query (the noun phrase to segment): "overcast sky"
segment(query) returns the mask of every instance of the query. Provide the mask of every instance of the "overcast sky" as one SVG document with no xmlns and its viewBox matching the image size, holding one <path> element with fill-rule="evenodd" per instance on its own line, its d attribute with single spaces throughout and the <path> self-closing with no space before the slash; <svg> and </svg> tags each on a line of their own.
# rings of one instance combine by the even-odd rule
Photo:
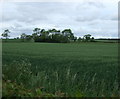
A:
<svg viewBox="0 0 120 99">
<path fill-rule="evenodd" d="M 70 28 L 77 37 L 82 36 L 89 33 L 90 34 L 96 38 L 103 38 L 105 37 L 110 38 L 114 38 L 118 37 L 118 2 L 112 2 L 110 1 L 106 3 L 106 2 L 95 1 L 91 0 L 93 1 L 73 2 L 7 2 L 0 4 L 0 5 L 2 8 L 1 13 L 2 11 L 2 20 L 0 20 L 0 28 L 2 28 L 2 30 L 0 30 L 1 34 L 4 30 L 4 29 L 8 29 L 11 31 L 10 35 L 11 37 L 15 37 L 20 36 L 21 33 L 32 34 L 32 30 L 37 27 L 40 28 L 50 29 L 54 28 L 62 30 L 65 29 Z"/>
</svg>

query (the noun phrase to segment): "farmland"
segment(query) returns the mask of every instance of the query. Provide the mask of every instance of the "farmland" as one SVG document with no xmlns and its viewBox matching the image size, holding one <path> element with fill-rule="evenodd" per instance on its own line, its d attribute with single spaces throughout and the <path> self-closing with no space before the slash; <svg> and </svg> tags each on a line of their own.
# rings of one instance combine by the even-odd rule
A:
<svg viewBox="0 0 120 99">
<path fill-rule="evenodd" d="M 30 89 L 34 90 L 37 88 L 43 88 L 42 92 L 43 91 L 49 93 L 55 94 L 58 92 L 65 95 L 65 96 L 78 97 L 84 96 L 91 97 L 98 97 L 103 96 L 109 97 L 114 96 L 118 96 L 118 83 L 117 79 L 118 69 L 118 44 L 116 43 L 94 43 L 90 42 L 86 43 L 31 43 L 9 43 L 5 42 L 7 43 L 3 43 L 2 49 L 3 69 L 3 73 L 6 79 L 17 83 L 18 84 L 22 83 L 25 87 L 26 89 Z"/>
</svg>

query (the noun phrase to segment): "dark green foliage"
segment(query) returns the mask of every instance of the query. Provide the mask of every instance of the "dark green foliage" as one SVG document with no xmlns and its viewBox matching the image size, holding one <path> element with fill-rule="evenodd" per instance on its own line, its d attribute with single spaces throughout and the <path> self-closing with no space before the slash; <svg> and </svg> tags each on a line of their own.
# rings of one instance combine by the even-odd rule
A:
<svg viewBox="0 0 120 99">
<path fill-rule="evenodd" d="M 20 98 L 25 98 L 40 97 L 66 97 L 62 94 L 54 94 L 56 95 L 49 93 L 47 93 L 42 90 L 42 88 L 37 88 L 34 90 L 29 89 L 25 88 L 23 84 L 18 84 L 15 82 L 9 81 L 11 80 L 5 80 L 3 77 L 2 84 L 3 82 L 2 89 L 3 89 L 2 92 L 3 98 L 14 97 L 15 98 L 16 97 L 17 98 L 22 97 Z"/>
<path fill-rule="evenodd" d="M 73 39 L 75 43 L 77 39 L 77 38 L 78 37 L 74 37 Z"/>
<path fill-rule="evenodd" d="M 90 41 L 91 39 L 91 35 L 89 34 L 85 35 L 84 36 L 84 40 L 86 41 Z"/>
<path fill-rule="evenodd" d="M 93 36 L 90 41 L 93 42 L 95 42 L 95 40 Z"/>
<path fill-rule="evenodd" d="M 82 38 L 80 36 L 77 41 L 80 42 L 82 41 Z"/>
<path fill-rule="evenodd" d="M 66 29 L 61 32 L 59 31 L 61 30 L 51 29 L 47 31 L 44 29 L 39 30 L 39 33 L 38 30 L 36 30 L 36 29 L 35 27 L 34 32 L 35 30 L 38 32 L 32 34 L 35 42 L 43 42 L 58 43 L 67 43 L 71 41 L 72 40 L 76 41 L 77 38 L 74 38 L 74 35 L 70 29 Z"/>
<path fill-rule="evenodd" d="M 26 35 L 26 38 L 24 38 L 28 41 L 31 41 L 32 40 L 32 36 L 30 35 Z"/>
<path fill-rule="evenodd" d="M 24 33 L 22 33 L 20 39 L 21 37 L 21 41 L 24 42 L 26 38 L 27 35 Z"/>
<path fill-rule="evenodd" d="M 28 41 L 32 41 L 34 40 L 36 42 L 42 42 L 57 43 L 63 43 L 74 42 L 78 41 L 79 42 L 81 41 L 80 36 L 77 41 L 77 37 L 74 36 L 74 34 L 71 29 L 65 29 L 62 31 L 54 29 L 51 29 L 47 30 L 38 28 L 34 28 L 33 30 L 33 34 L 32 35 L 28 35 L 24 33 L 21 34 L 20 37 L 21 35 L 20 40 L 23 42 Z M 82 40 L 83 41 L 88 41 L 86 42 L 90 41 L 93 42 L 95 41 L 93 36 L 92 39 L 90 34 L 87 34 L 86 36 L 85 34 Z M 7 40 L 8 36 L 9 37 L 8 33 L 10 33 L 10 32 L 7 28 L 2 35 L 4 37 L 6 37 L 6 42 Z M 20 38 L 17 38 L 19 37 L 13 39 L 15 39 L 15 40 Z"/>
<path fill-rule="evenodd" d="M 6 42 L 9 36 L 10 38 L 9 34 L 11 32 L 7 29 L 5 30 L 4 31 L 1 35 L 2 36 L 6 38 Z"/>
</svg>

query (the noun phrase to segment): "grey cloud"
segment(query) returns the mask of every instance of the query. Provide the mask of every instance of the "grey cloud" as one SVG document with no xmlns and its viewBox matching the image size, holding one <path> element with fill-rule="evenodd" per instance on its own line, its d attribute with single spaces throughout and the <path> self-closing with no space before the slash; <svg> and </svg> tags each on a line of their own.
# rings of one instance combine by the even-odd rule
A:
<svg viewBox="0 0 120 99">
<path fill-rule="evenodd" d="M 111 19 L 111 20 L 116 21 L 118 21 L 118 16 L 116 15 L 117 16 L 113 16 Z"/>
<path fill-rule="evenodd" d="M 39 12 L 39 7 L 35 7 L 34 2 L 33 4 L 31 3 L 15 3 L 10 5 L 16 6 L 12 8 L 16 8 L 14 9 L 10 8 L 11 9 L 13 9 L 9 11 L 9 9 L 8 11 L 9 7 L 8 8 L 6 4 L 4 7 L 5 9 L 3 11 L 3 21 L 6 22 L 13 20 L 25 22 L 29 22 L 29 23 L 33 22 L 37 20 L 47 20 L 46 16 L 40 11 Z"/>
<path fill-rule="evenodd" d="M 100 8 L 101 8 L 105 7 L 103 3 L 99 2 L 87 2 L 88 5 L 93 6 Z"/>
<path fill-rule="evenodd" d="M 87 33 L 92 33 L 92 35 L 97 37 L 98 36 L 114 36 L 113 34 L 117 35 L 116 30 L 117 25 L 116 21 L 112 21 L 117 18 L 115 18 L 112 13 L 117 11 L 111 9 L 115 8 L 113 7 L 106 7 L 107 3 L 106 5 L 101 3 L 100 4 L 96 2 L 75 3 L 41 3 L 35 2 L 29 3 L 25 2 L 27 3 L 9 3 L 4 6 L 5 9 L 4 10 L 3 17 L 4 15 L 4 28 L 7 28 L 11 30 L 12 31 L 11 36 L 15 37 L 16 36 L 20 35 L 23 32 L 29 34 L 33 33 L 32 32 L 32 29 L 36 27 L 48 29 L 53 28 L 61 29 L 62 30 L 66 28 L 71 28 L 77 37 L 78 36 L 82 36 Z M 109 35 L 106 33 L 110 33 Z"/>
<path fill-rule="evenodd" d="M 92 21 L 97 19 L 93 17 L 91 17 L 80 16 L 75 19 L 77 22 L 87 22 Z"/>
</svg>

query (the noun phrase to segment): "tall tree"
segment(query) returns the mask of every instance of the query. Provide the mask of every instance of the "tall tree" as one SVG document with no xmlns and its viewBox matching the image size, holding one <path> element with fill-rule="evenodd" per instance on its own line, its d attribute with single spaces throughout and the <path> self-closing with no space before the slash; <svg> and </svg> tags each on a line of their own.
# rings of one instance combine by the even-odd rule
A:
<svg viewBox="0 0 120 99">
<path fill-rule="evenodd" d="M 24 33 L 22 33 L 21 36 L 21 40 L 24 42 L 26 38 L 27 35 Z"/>
<path fill-rule="evenodd" d="M 38 36 L 39 33 L 40 35 L 40 28 L 34 28 L 33 31 L 32 38 L 35 40 Z"/>
<path fill-rule="evenodd" d="M 38 35 L 39 33 L 40 35 L 40 28 L 35 28 L 33 31 L 34 33 Z"/>
<path fill-rule="evenodd" d="M 54 34 L 59 34 L 60 32 L 60 30 L 52 29 L 50 29 L 49 31 L 48 29 L 49 33 Z"/>
<path fill-rule="evenodd" d="M 1 36 L 5 37 L 6 38 L 6 42 L 9 36 L 10 38 L 9 34 L 11 32 L 7 29 L 5 30 L 4 31 Z"/>
<path fill-rule="evenodd" d="M 77 41 L 80 42 L 82 39 L 80 36 Z"/>
<path fill-rule="evenodd" d="M 90 41 L 91 37 L 91 35 L 89 34 L 86 35 L 85 34 L 83 38 L 86 40 L 84 41 Z"/>
<path fill-rule="evenodd" d="M 44 41 L 46 41 L 47 38 L 48 40 L 49 32 L 50 31 L 47 31 L 44 29 L 41 30 L 41 34 L 40 38 Z"/>
<path fill-rule="evenodd" d="M 32 40 L 32 36 L 30 35 L 26 35 L 25 39 L 28 41 L 31 41 Z"/>
<path fill-rule="evenodd" d="M 62 34 L 67 37 L 68 37 L 69 40 L 74 40 L 74 35 L 71 30 L 72 29 L 66 29 L 62 31 Z"/>
<path fill-rule="evenodd" d="M 93 38 L 92 36 L 90 41 L 93 42 L 95 41 L 94 36 Z"/>
</svg>

